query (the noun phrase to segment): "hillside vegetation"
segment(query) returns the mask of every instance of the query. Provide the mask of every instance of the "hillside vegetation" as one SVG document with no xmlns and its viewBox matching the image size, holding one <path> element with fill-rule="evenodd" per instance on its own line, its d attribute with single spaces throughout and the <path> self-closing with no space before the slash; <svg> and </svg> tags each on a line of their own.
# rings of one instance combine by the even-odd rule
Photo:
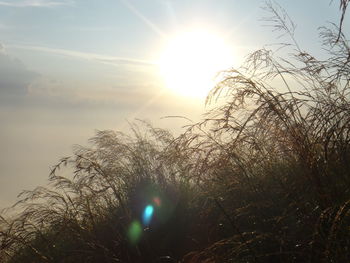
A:
<svg viewBox="0 0 350 263">
<path fill-rule="evenodd" d="M 271 49 L 264 48 L 251 54 L 240 69 L 232 69 L 222 73 L 222 81 L 208 95 L 207 102 L 218 107 L 206 113 L 202 122 L 188 126 L 180 136 L 175 137 L 168 131 L 156 128 L 145 122 L 132 125 L 131 135 L 113 131 L 100 131 L 91 139 L 88 147 L 76 147 L 71 157 L 62 158 L 49 175 L 50 186 L 23 192 L 15 207 L 21 211 L 12 220 L 0 217 L 0 262 L 240 262 L 347 262 L 350 258 L 350 53 L 349 41 L 336 25 L 320 29 L 320 36 L 328 57 L 320 60 L 302 49 L 294 38 L 294 25 L 281 8 L 267 4 L 272 16 L 268 19 L 278 31 L 289 36 L 290 42 Z M 62 176 L 61 169 L 71 170 L 71 176 Z"/>
</svg>

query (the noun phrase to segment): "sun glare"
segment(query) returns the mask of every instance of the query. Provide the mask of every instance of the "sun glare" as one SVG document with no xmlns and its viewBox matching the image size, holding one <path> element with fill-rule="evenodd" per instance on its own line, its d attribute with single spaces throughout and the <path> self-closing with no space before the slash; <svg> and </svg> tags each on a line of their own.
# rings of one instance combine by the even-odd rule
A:
<svg viewBox="0 0 350 263">
<path fill-rule="evenodd" d="M 226 69 L 232 66 L 232 54 L 229 48 L 221 37 L 206 31 L 200 30 L 190 31 L 179 34 L 169 40 L 164 50 L 159 62 L 160 72 L 166 86 L 174 92 L 180 95 L 188 97 L 199 98 L 205 97 L 215 84 L 215 78 L 218 72 Z"/>
</svg>

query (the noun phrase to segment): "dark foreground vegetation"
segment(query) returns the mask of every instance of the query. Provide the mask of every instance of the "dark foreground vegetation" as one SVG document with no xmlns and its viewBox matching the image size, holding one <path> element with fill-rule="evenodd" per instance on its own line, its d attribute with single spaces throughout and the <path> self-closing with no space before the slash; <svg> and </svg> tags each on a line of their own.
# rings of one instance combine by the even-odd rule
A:
<svg viewBox="0 0 350 263">
<path fill-rule="evenodd" d="M 218 107 L 208 112 L 202 122 L 189 126 L 183 134 L 175 138 L 167 130 L 157 129 L 146 123 L 132 126 L 132 136 L 112 131 L 100 131 L 91 140 L 90 147 L 76 147 L 72 157 L 63 158 L 50 174 L 50 187 L 23 192 L 16 207 L 22 211 L 11 220 L 0 217 L 0 262 L 350 262 L 350 49 L 349 44 L 339 27 L 322 28 L 320 35 L 329 56 L 321 61 L 303 50 L 293 39 L 294 26 L 280 8 L 274 7 L 271 19 L 277 29 L 289 35 L 292 44 L 283 46 L 282 52 L 291 56 L 282 58 L 276 50 L 261 49 L 250 55 L 242 69 L 223 72 L 223 81 L 208 95 L 208 103 L 217 100 Z M 62 177 L 60 169 L 66 166 L 73 176 Z"/>
</svg>

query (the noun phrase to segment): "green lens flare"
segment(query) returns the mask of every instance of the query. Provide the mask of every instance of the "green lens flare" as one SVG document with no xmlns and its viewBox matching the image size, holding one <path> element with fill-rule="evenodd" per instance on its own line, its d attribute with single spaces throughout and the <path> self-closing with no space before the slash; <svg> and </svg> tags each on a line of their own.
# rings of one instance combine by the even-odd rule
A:
<svg viewBox="0 0 350 263">
<path fill-rule="evenodd" d="M 132 222 L 128 230 L 128 236 L 129 242 L 133 245 L 137 244 L 140 239 L 142 232 L 142 227 L 139 221 L 136 220 Z"/>
</svg>

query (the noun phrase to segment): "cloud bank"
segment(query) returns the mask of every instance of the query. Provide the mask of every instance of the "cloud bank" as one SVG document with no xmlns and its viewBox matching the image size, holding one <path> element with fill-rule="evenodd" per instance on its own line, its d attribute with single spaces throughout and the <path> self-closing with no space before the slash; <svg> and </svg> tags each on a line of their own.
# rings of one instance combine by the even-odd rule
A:
<svg viewBox="0 0 350 263">
<path fill-rule="evenodd" d="M 3 94 L 18 95 L 22 95 L 26 93 L 29 85 L 40 75 L 29 70 L 23 65 L 21 61 L 10 56 L 6 52 L 2 44 L 0 44 L 0 94 L 5 95 Z"/>
</svg>

